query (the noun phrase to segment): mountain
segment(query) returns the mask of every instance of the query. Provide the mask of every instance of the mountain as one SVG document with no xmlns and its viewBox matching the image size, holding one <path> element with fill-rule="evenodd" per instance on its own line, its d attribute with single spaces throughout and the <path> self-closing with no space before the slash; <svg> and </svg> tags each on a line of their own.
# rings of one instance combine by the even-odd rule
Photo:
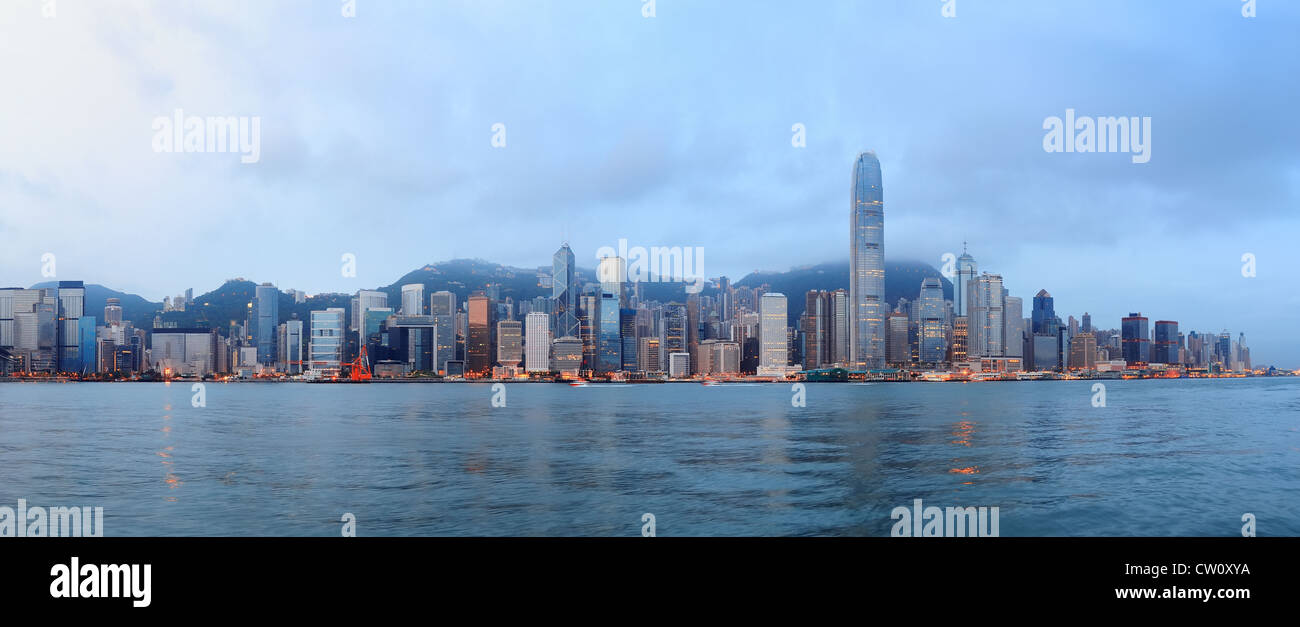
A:
<svg viewBox="0 0 1300 627">
<path fill-rule="evenodd" d="M 213 291 L 196 296 L 193 303 L 183 311 L 166 312 L 161 314 L 164 323 L 174 323 L 179 327 L 201 327 L 227 329 L 232 322 L 243 324 L 248 319 L 249 305 L 255 298 L 257 283 L 243 279 L 231 279 Z M 280 323 L 296 317 L 307 322 L 310 318 L 310 311 L 336 307 L 349 309 L 351 296 L 343 294 L 322 294 L 307 298 L 304 303 L 296 303 L 293 297 L 280 291 L 278 301 Z M 149 322 L 144 328 L 152 328 L 152 313 Z"/>
<path fill-rule="evenodd" d="M 86 313 L 100 317 L 108 297 L 120 298 L 125 318 L 139 328 L 152 329 L 154 316 L 161 316 L 164 323 L 182 327 L 203 327 L 227 329 L 232 321 L 241 324 L 247 319 L 249 303 L 254 300 L 257 283 L 240 278 L 229 280 L 216 289 L 197 296 L 185 311 L 161 312 L 162 304 L 93 284 L 86 285 Z M 375 288 L 386 293 L 390 307 L 400 308 L 401 286 L 416 283 L 424 285 L 426 303 L 433 292 L 445 290 L 453 292 L 459 304 L 489 284 L 500 284 L 500 296 L 513 298 L 516 303 L 551 294 L 551 287 L 542 287 L 537 268 L 517 268 L 477 259 L 458 259 L 423 266 L 408 273 L 389 285 Z M 794 325 L 803 311 L 806 291 L 848 289 L 848 261 L 797 267 L 785 272 L 754 272 L 735 282 L 738 287 L 768 286 L 769 290 L 784 293 L 788 298 L 788 318 Z M 923 277 L 939 277 L 944 287 L 945 298 L 952 299 L 952 284 L 933 267 L 921 261 L 886 262 L 885 300 L 895 304 L 900 297 L 916 300 Z M 299 304 L 289 294 L 281 293 L 279 299 L 280 322 L 293 318 L 309 321 L 310 311 L 333 307 L 350 308 L 350 294 L 318 294 Z M 686 294 L 682 282 L 647 282 L 642 287 L 643 298 L 664 302 L 685 302 Z M 592 269 L 578 268 L 574 270 L 580 282 L 593 282 L 597 273 Z M 702 294 L 716 295 L 716 288 L 706 287 Z M 38 284 L 34 288 L 57 286 L 53 282 Z"/>
<path fill-rule="evenodd" d="M 98 284 L 85 284 L 85 298 L 83 306 L 85 315 L 94 316 L 97 320 L 97 324 L 103 324 L 103 314 L 108 298 L 118 298 L 123 309 L 123 318 L 134 322 L 138 320 L 149 320 L 150 322 L 142 327 L 147 329 L 151 327 L 154 313 L 162 308 L 162 302 L 151 302 L 140 296 L 117 291 Z M 30 289 L 39 289 L 57 287 L 57 281 L 34 284 Z M 142 326 L 136 323 L 137 328 Z"/>
<path fill-rule="evenodd" d="M 784 293 L 788 300 L 788 318 L 794 326 L 805 309 L 805 293 L 812 290 L 824 290 L 849 289 L 849 265 L 846 260 L 799 267 L 786 272 L 754 272 L 735 282 L 735 286 L 756 287 L 767 284 L 770 291 Z M 938 277 L 943 285 L 945 298 L 951 300 L 953 296 L 953 284 L 933 267 L 925 263 L 913 261 L 893 262 L 885 261 L 885 300 L 892 305 L 902 296 L 913 302 L 918 297 L 922 280 L 928 277 Z"/>
</svg>

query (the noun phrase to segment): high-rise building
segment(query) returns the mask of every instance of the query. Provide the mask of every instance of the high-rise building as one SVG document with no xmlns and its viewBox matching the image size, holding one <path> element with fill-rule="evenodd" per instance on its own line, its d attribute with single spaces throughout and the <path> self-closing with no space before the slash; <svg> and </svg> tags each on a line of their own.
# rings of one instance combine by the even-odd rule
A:
<svg viewBox="0 0 1300 627">
<path fill-rule="evenodd" d="M 680 303 L 670 303 L 664 307 L 661 344 L 661 353 L 665 360 L 669 354 L 687 351 L 686 339 L 687 315 L 686 306 Z M 664 360 L 661 368 L 666 369 L 668 365 Z"/>
<path fill-rule="evenodd" d="M 1129 367 L 1138 367 L 1143 366 L 1150 362 L 1150 339 L 1148 323 L 1148 319 L 1135 311 L 1122 319 L 1122 357 L 1128 363 Z"/>
<path fill-rule="evenodd" d="M 969 318 L 966 316 L 954 316 L 953 323 L 952 342 L 950 355 L 952 363 L 966 362 L 969 358 Z"/>
<path fill-rule="evenodd" d="M 96 318 L 92 316 L 82 316 L 78 322 L 78 336 L 80 367 L 79 372 L 83 374 L 93 373 L 97 371 L 98 362 L 97 353 L 98 346 L 97 337 Z"/>
<path fill-rule="evenodd" d="M 1003 309 L 1004 327 L 1003 338 L 1004 342 L 1003 355 L 1007 357 L 1023 358 L 1023 351 L 1025 328 L 1023 314 L 1023 298 L 1008 296 L 1004 286 L 1004 298 Z"/>
<path fill-rule="evenodd" d="M 893 312 L 887 318 L 888 323 L 887 360 L 889 365 L 897 367 L 911 365 L 911 351 L 909 337 L 910 322 L 908 316 L 900 312 Z"/>
<path fill-rule="evenodd" d="M 1161 320 L 1155 322 L 1154 333 L 1154 340 L 1151 352 L 1151 362 L 1163 364 L 1179 364 L 1179 340 L 1178 325 L 1176 321 Z"/>
<path fill-rule="evenodd" d="M 285 326 L 286 331 L 285 352 L 283 359 L 286 365 L 286 372 L 291 375 L 301 374 L 303 365 L 303 321 L 295 318 L 286 321 Z"/>
<path fill-rule="evenodd" d="M 346 311 L 341 308 L 329 308 L 324 310 L 312 310 L 310 316 L 310 330 L 309 361 L 310 369 L 326 377 L 336 376 L 341 374 Z"/>
<path fill-rule="evenodd" d="M 620 309 L 618 305 L 618 294 L 609 292 L 603 292 L 597 305 L 596 326 L 597 357 L 594 370 L 598 373 L 604 374 L 619 371 L 622 366 L 622 342 L 620 330 Z"/>
<path fill-rule="evenodd" d="M 625 286 L 625 280 L 627 276 L 626 259 L 616 256 L 603 257 L 598 261 L 597 274 L 601 292 L 615 295 L 620 307 L 627 307 L 627 296 Z"/>
<path fill-rule="evenodd" d="M 1001 275 L 985 273 L 974 279 L 968 286 L 969 337 L 968 355 L 971 359 L 987 357 L 1002 357 L 1004 348 L 1003 334 L 1005 330 L 1004 313 L 1004 289 Z"/>
<path fill-rule="evenodd" d="M 468 298 L 468 329 L 466 343 L 466 376 L 490 376 L 492 354 L 490 341 L 491 333 L 491 302 L 488 297 L 481 295 L 475 295 Z"/>
<path fill-rule="evenodd" d="M 579 375 L 583 360 L 583 343 L 579 338 L 571 336 L 556 338 L 552 343 L 552 369 L 564 376 L 574 377 Z"/>
<path fill-rule="evenodd" d="M 446 362 L 456 359 L 456 341 L 455 320 L 457 311 L 455 294 L 448 291 L 439 291 L 430 295 L 430 315 L 434 317 L 436 326 L 436 342 L 437 348 L 435 369 L 442 374 L 446 374 Z"/>
<path fill-rule="evenodd" d="M 774 292 L 764 293 L 760 300 L 760 349 L 759 368 L 760 374 L 765 370 L 773 371 L 778 368 L 783 374 L 789 359 L 787 323 L 787 300 L 784 294 Z"/>
<path fill-rule="evenodd" d="M 883 252 L 884 210 L 881 166 L 874 152 L 863 152 L 857 158 L 852 175 L 851 196 L 850 305 L 851 309 L 850 340 L 851 366 L 858 369 L 883 367 L 885 359 L 885 341 L 884 318 L 886 314 L 884 286 L 884 257 Z"/>
<path fill-rule="evenodd" d="M 58 370 L 62 372 L 81 372 L 83 368 L 80 353 L 80 342 L 79 319 L 84 315 L 85 289 L 82 281 L 59 281 L 57 290 L 58 316 L 57 330 L 58 336 Z"/>
<path fill-rule="evenodd" d="M 1069 368 L 1079 370 L 1093 370 L 1096 366 L 1097 343 L 1094 335 L 1090 332 L 1081 332 L 1070 339 Z"/>
<path fill-rule="evenodd" d="M 497 360 L 500 365 L 507 368 L 517 368 L 523 358 L 523 332 L 522 323 L 517 320 L 502 320 L 497 323 Z"/>
<path fill-rule="evenodd" d="M 638 370 L 645 372 L 662 372 L 662 364 L 660 352 L 660 342 L 659 338 L 646 336 L 640 338 L 640 344 L 638 354 Z"/>
<path fill-rule="evenodd" d="M 577 290 L 575 282 L 575 257 L 567 242 L 553 255 L 552 290 L 554 323 L 553 334 L 559 339 L 567 336 L 579 337 Z"/>
<path fill-rule="evenodd" d="M 421 282 L 412 284 L 406 284 L 401 287 L 401 305 L 400 314 L 408 316 L 417 316 L 424 315 L 423 304 L 424 306 L 424 286 Z"/>
<path fill-rule="evenodd" d="M 551 346 L 549 323 L 549 317 L 546 312 L 529 312 L 525 318 L 525 369 L 529 372 L 546 372 L 550 370 L 549 357 Z"/>
<path fill-rule="evenodd" d="M 942 283 L 938 277 L 928 277 L 923 279 L 918 298 L 919 311 L 918 328 L 918 361 L 923 364 L 934 365 L 944 362 L 947 355 L 947 346 L 944 319 L 944 297 Z"/>
<path fill-rule="evenodd" d="M 830 348 L 830 360 L 832 364 L 843 365 L 849 363 L 850 328 L 851 324 L 849 317 L 850 308 L 848 291 L 844 289 L 838 289 L 831 294 L 831 310 L 830 335 L 828 343 Z"/>
<path fill-rule="evenodd" d="M 104 310 L 104 321 L 106 326 L 119 325 L 123 323 L 123 310 L 120 304 L 120 299 L 116 298 L 107 298 Z"/>
<path fill-rule="evenodd" d="M 968 286 L 976 278 L 977 264 L 973 257 L 968 254 L 963 243 L 963 254 L 958 258 L 957 263 L 954 290 L 954 314 L 958 316 L 969 316 L 969 305 Z"/>
<path fill-rule="evenodd" d="M 619 322 L 621 342 L 621 371 L 632 372 L 638 370 L 638 356 L 637 309 L 625 308 L 619 309 Z"/>
<path fill-rule="evenodd" d="M 803 359 L 804 369 L 816 369 L 828 366 L 832 361 L 829 351 L 829 339 L 831 335 L 831 314 L 832 298 L 829 292 L 813 290 L 806 293 L 804 314 L 802 318 L 802 334 L 804 347 Z"/>
<path fill-rule="evenodd" d="M 1045 289 L 1039 291 L 1033 299 L 1032 320 L 1031 333 L 1054 333 L 1058 331 L 1059 323 L 1054 310 L 1054 299 Z"/>
<path fill-rule="evenodd" d="M 277 359 L 276 351 L 277 347 L 276 329 L 279 323 L 278 305 L 279 301 L 279 290 L 270 283 L 264 283 L 256 287 L 253 305 L 253 318 L 255 326 L 255 339 L 257 350 L 257 360 L 259 364 L 273 367 Z"/>
<path fill-rule="evenodd" d="M 199 328 L 168 328 L 154 330 L 151 337 L 152 344 L 149 352 L 152 369 L 163 374 L 194 376 L 201 377 L 216 372 L 216 355 L 218 335 L 216 330 Z"/>
</svg>

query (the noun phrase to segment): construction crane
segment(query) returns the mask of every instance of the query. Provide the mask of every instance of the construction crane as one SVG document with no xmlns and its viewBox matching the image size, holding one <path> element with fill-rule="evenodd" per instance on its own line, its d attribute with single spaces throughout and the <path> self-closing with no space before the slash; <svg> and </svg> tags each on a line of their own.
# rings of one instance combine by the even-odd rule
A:
<svg viewBox="0 0 1300 627">
<path fill-rule="evenodd" d="M 351 362 L 349 366 L 349 377 L 352 382 L 369 382 L 373 377 L 368 365 L 368 356 L 366 346 L 362 344 L 358 357 Z"/>
</svg>

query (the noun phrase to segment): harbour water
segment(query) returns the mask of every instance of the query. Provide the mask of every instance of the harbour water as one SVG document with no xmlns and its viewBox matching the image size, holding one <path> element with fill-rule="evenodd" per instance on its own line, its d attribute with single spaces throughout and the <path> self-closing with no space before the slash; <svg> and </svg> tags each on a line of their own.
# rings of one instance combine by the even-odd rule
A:
<svg viewBox="0 0 1300 627">
<path fill-rule="evenodd" d="M 1253 379 L 1106 381 L 1106 406 L 1094 407 L 1094 382 L 807 384 L 805 407 L 794 407 L 789 384 L 552 385 L 511 383 L 495 407 L 491 384 L 363 385 L 207 383 L 204 407 L 194 407 L 191 383 L 0 383 L 0 506 L 103 506 L 105 536 L 339 536 L 344 513 L 353 513 L 360 536 L 638 536 L 644 512 L 654 514 L 658 536 L 807 535 L 888 536 L 892 510 L 921 498 L 926 506 L 999 507 L 1001 536 L 1240 536 L 1243 513 L 1255 514 L 1258 535 L 1300 535 L 1300 378 Z"/>
</svg>

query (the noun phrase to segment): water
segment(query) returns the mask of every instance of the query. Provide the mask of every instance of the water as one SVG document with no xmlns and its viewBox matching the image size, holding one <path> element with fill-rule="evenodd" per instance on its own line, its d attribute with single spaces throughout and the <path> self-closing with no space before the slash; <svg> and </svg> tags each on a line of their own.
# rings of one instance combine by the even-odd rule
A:
<svg viewBox="0 0 1300 627">
<path fill-rule="evenodd" d="M 640 535 L 642 513 L 654 513 L 658 535 L 889 535 L 892 509 L 922 498 L 926 506 L 999 506 L 1001 535 L 1104 536 L 1240 535 L 1242 513 L 1256 514 L 1259 535 L 1300 535 L 1300 379 L 1106 381 L 1107 407 L 1093 408 L 1091 382 L 887 384 L 808 384 L 806 408 L 791 407 L 791 385 L 593 385 L 581 388 L 549 384 L 508 384 L 505 407 L 493 408 L 488 384 L 207 384 L 206 407 L 193 408 L 190 384 L 0 384 L 0 505 L 103 506 L 105 535 L 339 535 L 344 512 L 355 514 L 358 535 Z"/>
</svg>

